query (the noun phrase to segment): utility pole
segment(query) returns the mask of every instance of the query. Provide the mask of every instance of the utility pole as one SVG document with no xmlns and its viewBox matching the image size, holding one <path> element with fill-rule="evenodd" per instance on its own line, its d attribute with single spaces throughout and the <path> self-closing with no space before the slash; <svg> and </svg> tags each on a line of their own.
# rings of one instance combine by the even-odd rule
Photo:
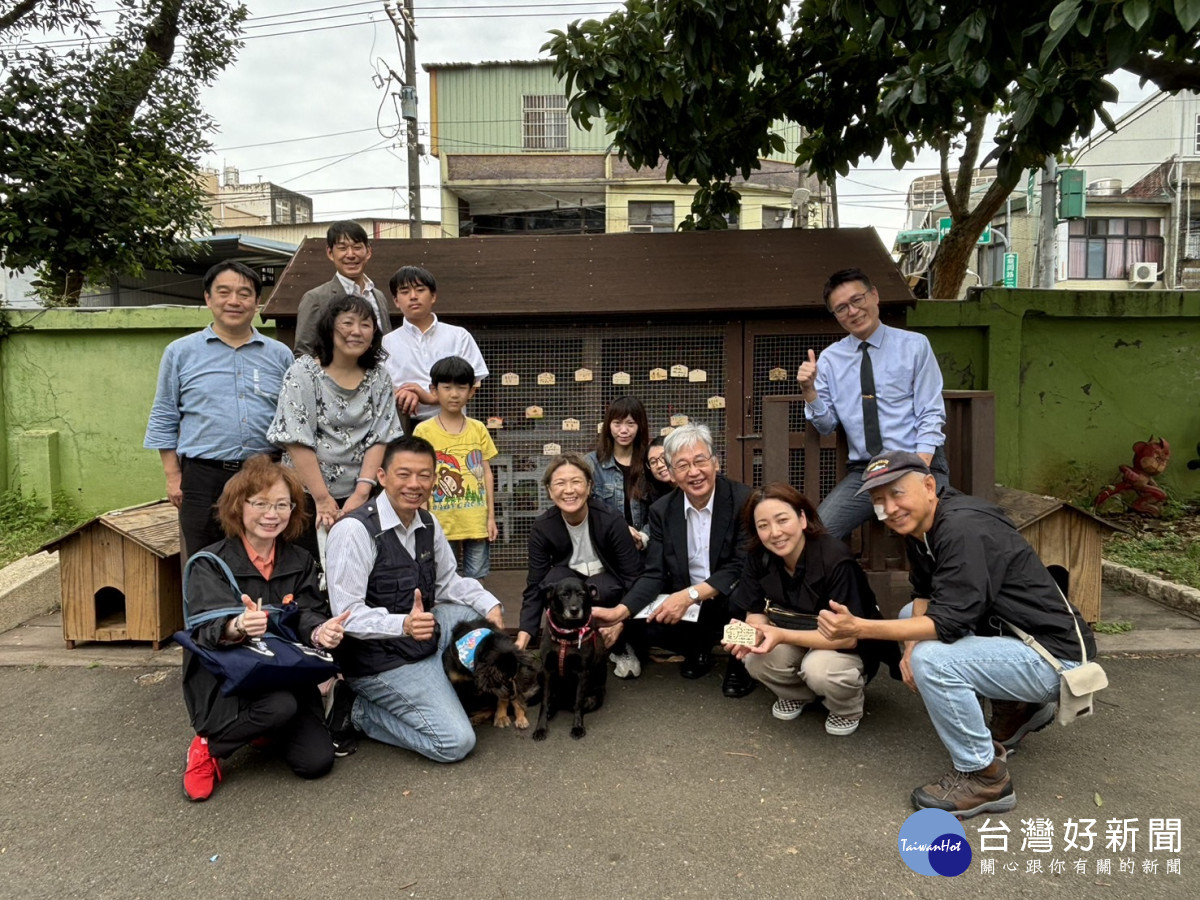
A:
<svg viewBox="0 0 1200 900">
<path fill-rule="evenodd" d="M 1055 156 L 1049 155 L 1045 160 L 1041 185 L 1041 219 L 1039 229 L 1038 252 L 1038 267 L 1037 288 L 1054 289 L 1056 282 L 1057 269 L 1056 252 L 1057 203 L 1057 172 Z"/>
<path fill-rule="evenodd" d="M 395 28 L 404 64 L 404 74 L 400 94 L 402 116 L 407 125 L 408 190 L 410 238 L 423 238 L 420 187 L 420 162 L 421 146 L 419 142 L 417 111 L 418 106 L 417 97 L 415 48 L 416 40 L 413 0 L 404 0 L 403 8 L 398 13 L 386 2 L 384 7 Z"/>
</svg>

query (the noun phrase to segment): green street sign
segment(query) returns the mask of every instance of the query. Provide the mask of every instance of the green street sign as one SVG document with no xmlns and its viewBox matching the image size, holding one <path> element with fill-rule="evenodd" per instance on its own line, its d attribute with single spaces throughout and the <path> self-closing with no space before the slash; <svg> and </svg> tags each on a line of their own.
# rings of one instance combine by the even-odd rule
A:
<svg viewBox="0 0 1200 900">
<path fill-rule="evenodd" d="M 938 220 L 938 239 L 939 243 L 944 240 L 951 228 L 953 223 L 952 218 L 948 217 L 943 217 Z M 989 223 L 984 229 L 977 241 L 977 245 L 987 245 L 991 244 L 991 227 Z"/>
<path fill-rule="evenodd" d="M 1004 254 L 1003 283 L 1005 288 L 1016 288 L 1018 277 L 1018 253 L 1014 252 L 1008 252 Z"/>
<path fill-rule="evenodd" d="M 895 243 L 901 245 L 927 241 L 939 240 L 940 237 L 938 229 L 921 229 L 919 230 L 910 230 L 898 232 Z"/>
</svg>

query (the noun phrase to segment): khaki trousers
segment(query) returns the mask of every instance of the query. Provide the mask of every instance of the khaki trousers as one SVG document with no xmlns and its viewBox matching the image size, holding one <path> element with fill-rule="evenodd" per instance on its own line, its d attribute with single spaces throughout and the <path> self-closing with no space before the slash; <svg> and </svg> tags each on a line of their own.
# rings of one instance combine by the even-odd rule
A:
<svg viewBox="0 0 1200 900">
<path fill-rule="evenodd" d="M 865 684 L 862 658 L 856 654 L 830 650 L 809 649 L 781 643 L 767 654 L 748 654 L 744 661 L 750 676 L 765 685 L 779 698 L 810 702 L 821 696 L 829 713 L 853 719 L 862 717 Z"/>
</svg>

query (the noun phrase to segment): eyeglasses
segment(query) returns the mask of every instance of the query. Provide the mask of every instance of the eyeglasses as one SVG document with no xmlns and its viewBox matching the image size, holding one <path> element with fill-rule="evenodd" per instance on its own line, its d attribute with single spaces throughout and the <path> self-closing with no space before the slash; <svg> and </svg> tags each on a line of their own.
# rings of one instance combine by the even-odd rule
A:
<svg viewBox="0 0 1200 900">
<path fill-rule="evenodd" d="M 661 455 L 648 460 L 648 464 L 650 468 L 655 469 L 669 470 L 669 469 L 664 456 Z"/>
<path fill-rule="evenodd" d="M 247 500 L 246 502 L 257 514 L 264 514 L 269 510 L 273 510 L 276 514 L 281 516 L 289 513 L 295 509 L 296 505 L 294 502 L 281 502 L 273 504 L 258 500 Z"/>
<path fill-rule="evenodd" d="M 849 297 L 847 302 L 835 307 L 832 311 L 836 318 L 845 318 L 850 312 L 852 307 L 856 309 L 861 309 L 865 304 L 870 292 L 870 291 Z"/>
<path fill-rule="evenodd" d="M 674 464 L 669 468 L 677 475 L 684 475 L 694 467 L 700 469 L 706 466 L 712 460 L 712 456 L 701 455 L 696 457 L 691 460 L 682 460 Z"/>
</svg>

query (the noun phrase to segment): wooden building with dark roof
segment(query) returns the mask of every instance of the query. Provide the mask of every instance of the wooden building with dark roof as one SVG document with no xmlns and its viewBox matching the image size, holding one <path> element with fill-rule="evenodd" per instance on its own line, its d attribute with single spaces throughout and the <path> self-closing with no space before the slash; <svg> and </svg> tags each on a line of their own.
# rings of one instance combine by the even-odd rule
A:
<svg viewBox="0 0 1200 900">
<path fill-rule="evenodd" d="M 589 451 L 609 401 L 628 393 L 644 401 L 655 435 L 683 421 L 703 422 L 712 429 L 726 473 L 751 485 L 761 481 L 762 397 L 795 391 L 795 374 L 810 348 L 819 352 L 845 334 L 823 305 L 822 288 L 830 272 L 856 266 L 868 273 L 880 292 L 882 321 L 901 327 L 914 298 L 873 228 L 492 237 L 449 240 L 382 240 L 374 242 L 368 273 L 386 295 L 391 274 L 404 265 L 422 265 L 437 278 L 437 316 L 472 331 L 491 372 L 468 409 L 471 416 L 490 423 L 500 455 L 495 461 L 500 539 L 492 549 L 494 567 L 524 566 L 528 522 L 547 504 L 538 480 L 547 455 L 559 450 Z M 262 316 L 275 321 L 280 339 L 291 342 L 300 297 L 333 276 L 323 239 L 304 242 L 280 277 Z M 823 492 L 834 486 L 835 461 L 831 451 L 821 462 Z M 793 452 L 793 483 L 803 483 L 802 452 Z M 793 431 L 802 431 L 802 406 L 793 409 Z"/>
</svg>

